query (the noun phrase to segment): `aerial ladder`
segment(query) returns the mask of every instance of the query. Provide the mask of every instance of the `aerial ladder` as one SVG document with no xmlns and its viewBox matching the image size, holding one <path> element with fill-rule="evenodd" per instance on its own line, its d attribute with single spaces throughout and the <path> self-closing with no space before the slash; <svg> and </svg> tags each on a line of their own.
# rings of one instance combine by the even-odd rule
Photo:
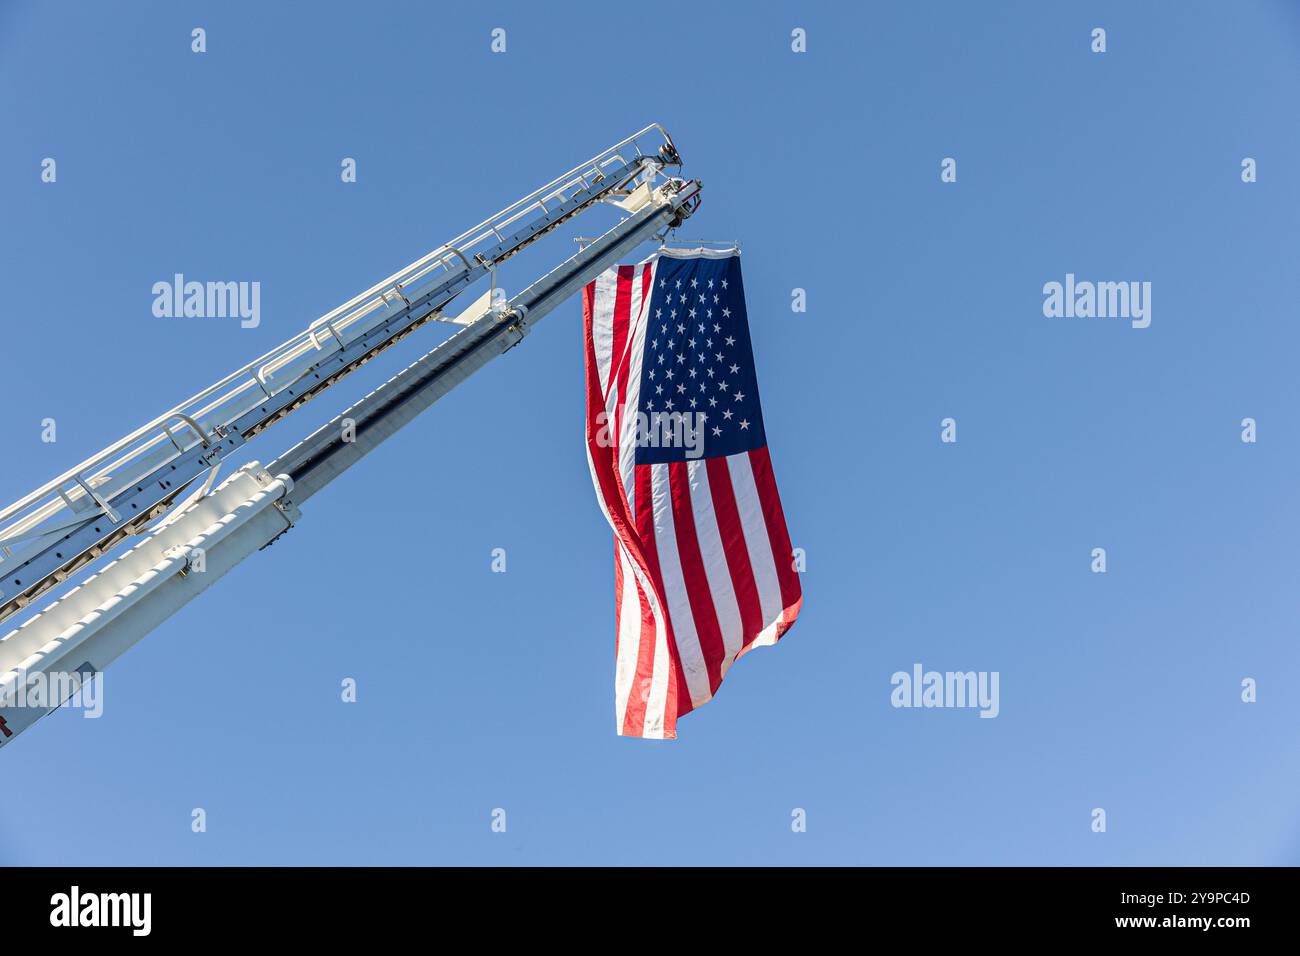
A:
<svg viewBox="0 0 1300 956">
<path fill-rule="evenodd" d="M 24 612 L 31 615 L 0 638 L 0 748 L 8 743 L 219 578 L 293 527 L 310 498 L 459 383 L 522 340 L 533 325 L 606 269 L 648 240 L 662 238 L 699 208 L 701 183 L 668 174 L 682 163 L 668 132 L 654 123 L 572 169 L 317 319 L 299 334 L 0 511 L 0 623 Z M 253 438 L 430 321 L 454 323 L 455 333 L 267 465 L 252 460 L 218 482 L 219 469 Z M 497 266 L 557 227 L 600 205 L 616 205 L 623 218 L 600 237 L 583 239 L 579 251 L 508 300 L 496 283 Z M 459 312 L 449 307 L 484 279 L 490 287 Z M 66 585 L 67 590 L 33 613 L 34 602 Z"/>
</svg>

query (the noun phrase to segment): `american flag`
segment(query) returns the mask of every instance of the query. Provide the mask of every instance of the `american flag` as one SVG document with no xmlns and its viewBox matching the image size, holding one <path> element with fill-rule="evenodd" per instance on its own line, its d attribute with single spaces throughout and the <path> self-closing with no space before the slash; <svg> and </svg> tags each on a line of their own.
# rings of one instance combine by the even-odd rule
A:
<svg viewBox="0 0 1300 956">
<path fill-rule="evenodd" d="M 801 605 L 801 587 L 767 448 L 737 253 L 661 251 L 641 264 L 610 268 L 584 289 L 588 457 L 599 503 L 615 533 L 616 717 L 618 734 L 649 738 L 675 738 L 677 718 L 710 701 L 733 662 L 752 647 L 774 644 L 795 620 Z"/>
</svg>

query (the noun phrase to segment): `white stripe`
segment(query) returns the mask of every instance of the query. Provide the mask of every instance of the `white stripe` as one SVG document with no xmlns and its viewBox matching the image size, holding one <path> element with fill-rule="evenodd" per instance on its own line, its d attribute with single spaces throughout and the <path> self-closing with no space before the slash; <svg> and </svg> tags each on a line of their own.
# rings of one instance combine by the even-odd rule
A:
<svg viewBox="0 0 1300 956">
<path fill-rule="evenodd" d="M 725 656 L 721 665 L 721 675 L 725 673 L 743 648 L 743 626 L 712 499 L 705 460 L 687 461 L 692 508 L 698 543 L 725 650 Z"/>
<path fill-rule="evenodd" d="M 611 380 L 608 385 L 605 400 L 605 407 L 612 415 L 618 403 L 618 391 L 617 384 L 625 369 L 629 356 L 629 334 L 633 329 L 639 314 L 641 297 L 641 278 L 635 273 L 629 281 L 628 312 L 622 346 L 618 354 L 612 356 L 611 371 Z"/>
<path fill-rule="evenodd" d="M 613 337 L 613 318 L 617 289 L 618 271 L 616 267 L 607 270 L 599 275 L 595 281 L 593 300 L 592 329 L 594 350 L 600 383 L 602 396 L 607 393 L 612 361 Z"/>
<path fill-rule="evenodd" d="M 641 606 L 637 591 L 637 579 L 633 572 L 632 564 L 621 542 L 617 542 L 617 558 L 622 568 L 622 591 L 621 595 L 615 685 L 615 701 L 617 725 L 616 731 L 621 734 L 623 730 L 629 694 L 635 677 L 641 630 Z"/>
<path fill-rule="evenodd" d="M 677 548 L 669 478 L 669 466 L 665 464 L 651 465 L 651 484 L 656 546 L 665 599 L 691 701 L 695 707 L 703 706 L 711 697 L 708 673 L 691 612 Z"/>
<path fill-rule="evenodd" d="M 605 406 L 612 416 L 618 401 L 617 381 L 627 372 L 625 368 L 630 356 L 630 333 L 634 330 L 640 315 L 642 302 L 641 276 L 636 270 L 628 281 L 628 311 L 622 345 L 617 355 L 611 355 L 610 380 L 606 385 Z M 618 323 L 611 320 L 611 333 Z M 616 307 L 616 300 L 611 305 L 611 311 Z"/>
<path fill-rule="evenodd" d="M 783 605 L 778 577 L 760 498 L 755 483 L 749 454 L 746 452 L 726 457 L 734 495 L 760 603 L 764 628 L 751 644 L 761 646 L 776 643 L 777 630 L 783 611 Z"/>
<path fill-rule="evenodd" d="M 639 268 L 634 283 L 629 359 L 627 365 L 628 381 L 619 437 L 618 454 L 618 466 L 626 494 L 630 502 L 634 499 L 637 423 L 647 321 L 648 298 L 644 304 L 641 299 L 641 288 L 645 275 Z M 651 290 L 653 290 L 654 263 L 645 267 L 651 271 Z"/>
<path fill-rule="evenodd" d="M 672 665 L 668 644 L 666 623 L 654 597 L 654 590 L 632 561 L 630 554 L 619 543 L 619 558 L 623 563 L 625 574 L 630 571 L 641 587 L 641 591 L 631 590 L 630 595 L 638 615 L 644 606 L 649 608 L 654 624 L 654 643 L 650 682 L 645 691 L 645 706 L 641 737 L 663 739 L 667 717 L 667 693 Z M 637 642 L 632 652 L 632 658 L 628 664 L 627 680 L 631 695 L 642 693 L 640 688 L 633 686 L 640 659 L 640 622 L 635 635 Z M 627 702 L 630 694 L 625 692 L 622 706 L 616 703 L 620 732 L 625 725 Z M 622 662 L 624 645 L 620 642 L 620 669 L 624 666 Z M 625 576 L 625 588 L 631 585 L 631 580 Z M 620 625 L 625 620 L 620 616 Z"/>
<path fill-rule="evenodd" d="M 669 653 L 666 628 L 664 623 L 659 615 L 655 615 L 655 634 L 654 653 L 651 682 L 642 734 L 643 737 L 663 738 L 665 728 L 669 675 L 672 664 Z"/>
</svg>

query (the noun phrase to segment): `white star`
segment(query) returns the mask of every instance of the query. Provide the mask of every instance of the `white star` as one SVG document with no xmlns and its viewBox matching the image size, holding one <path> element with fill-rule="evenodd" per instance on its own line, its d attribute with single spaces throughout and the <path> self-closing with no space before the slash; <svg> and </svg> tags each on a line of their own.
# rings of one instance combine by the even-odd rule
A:
<svg viewBox="0 0 1300 956">
<path fill-rule="evenodd" d="M 749 426 L 748 421 L 741 419 L 740 425 L 742 430 L 747 430 Z"/>
<path fill-rule="evenodd" d="M 695 398 L 691 398 L 689 402 L 690 408 L 696 408 L 697 401 Z"/>
<path fill-rule="evenodd" d="M 744 397 L 743 391 L 737 391 L 734 395 L 734 399 L 737 401 L 743 401 Z"/>
<path fill-rule="evenodd" d="M 679 301 L 684 304 L 686 300 L 686 295 L 685 293 L 681 293 L 679 297 Z"/>
<path fill-rule="evenodd" d="M 723 391 L 727 391 L 728 387 L 727 383 L 724 381 L 719 383 L 719 389 Z"/>
<path fill-rule="evenodd" d="M 713 297 L 713 300 L 714 304 L 718 304 L 719 300 L 719 296 L 715 294 Z"/>
<path fill-rule="evenodd" d="M 710 407 L 716 407 L 717 403 L 717 400 L 714 396 L 709 398 Z"/>
<path fill-rule="evenodd" d="M 649 370 L 648 376 L 652 381 L 655 377 L 655 371 L 653 368 Z"/>
<path fill-rule="evenodd" d="M 727 347 L 734 346 L 735 342 L 734 337 L 728 336 L 724 341 Z"/>
<path fill-rule="evenodd" d="M 714 284 L 714 280 L 712 278 L 708 279 L 708 288 L 712 288 Z"/>
<path fill-rule="evenodd" d="M 739 366 L 734 364 L 730 366 L 730 372 L 737 375 Z"/>
<path fill-rule="evenodd" d="M 690 283 L 692 288 L 696 288 L 698 285 L 696 278 L 692 277 Z"/>
<path fill-rule="evenodd" d="M 682 284 L 680 279 L 678 279 L 675 283 L 675 288 L 680 289 Z M 724 287 L 725 289 L 725 285 L 724 283 Z"/>
<path fill-rule="evenodd" d="M 666 280 L 662 278 L 661 277 L 660 284 L 659 283 L 661 289 L 662 289 L 666 287 Z"/>
<path fill-rule="evenodd" d="M 656 387 L 655 394 L 659 395 L 663 395 L 663 385 L 657 385 Z"/>
<path fill-rule="evenodd" d="M 692 338 L 688 340 L 688 346 L 690 349 L 694 349 L 696 345 L 696 339 Z"/>
<path fill-rule="evenodd" d="M 667 379 L 671 380 L 674 376 L 673 370 L 670 367 L 665 374 Z"/>
<path fill-rule="evenodd" d="M 657 356 L 657 360 L 658 364 L 663 364 L 664 360 L 664 357 L 662 353 Z"/>
<path fill-rule="evenodd" d="M 712 348 L 713 345 L 711 337 L 710 339 L 707 339 L 705 344 L 706 348 Z"/>
<path fill-rule="evenodd" d="M 696 312 L 694 308 L 691 308 L 688 313 L 691 318 L 695 318 Z M 683 331 L 685 330 L 679 327 L 679 331 Z"/>
<path fill-rule="evenodd" d="M 705 325 L 702 323 L 698 325 L 698 331 L 702 334 L 705 330 Z"/>
<path fill-rule="evenodd" d="M 707 374 L 711 379 L 714 375 L 716 371 L 712 368 L 708 368 L 707 370 Z"/>
<path fill-rule="evenodd" d="M 719 334 L 720 330 L 720 325 L 715 323 L 713 327 L 714 327 L 714 332 Z M 726 310 L 724 310 L 724 315 L 726 315 Z"/>
<path fill-rule="evenodd" d="M 684 354 L 678 354 L 677 359 L 678 364 L 684 363 L 685 359 Z"/>
<path fill-rule="evenodd" d="M 722 311 L 723 316 L 729 318 L 730 314 L 730 311 L 728 307 L 724 307 Z"/>
<path fill-rule="evenodd" d="M 658 319 L 662 317 L 662 309 L 657 307 L 656 312 L 656 318 Z"/>
<path fill-rule="evenodd" d="M 673 404 L 672 400 L 668 400 L 666 403 L 666 407 L 670 412 L 673 408 Z"/>
<path fill-rule="evenodd" d="M 684 394 L 686 391 L 686 386 L 683 382 L 683 384 L 678 384 L 677 388 L 678 394 Z"/>
<path fill-rule="evenodd" d="M 697 369 L 693 367 L 689 370 L 689 375 L 691 378 L 695 378 L 697 373 Z"/>
<path fill-rule="evenodd" d="M 728 409 L 729 410 L 724 410 L 723 415 L 724 419 L 730 420 L 732 416 L 732 412 Z"/>
<path fill-rule="evenodd" d="M 721 427 L 714 426 L 712 430 L 714 436 L 721 436 Z"/>
<path fill-rule="evenodd" d="M 721 285 L 723 289 L 726 289 L 728 286 L 726 278 L 721 280 Z"/>
</svg>

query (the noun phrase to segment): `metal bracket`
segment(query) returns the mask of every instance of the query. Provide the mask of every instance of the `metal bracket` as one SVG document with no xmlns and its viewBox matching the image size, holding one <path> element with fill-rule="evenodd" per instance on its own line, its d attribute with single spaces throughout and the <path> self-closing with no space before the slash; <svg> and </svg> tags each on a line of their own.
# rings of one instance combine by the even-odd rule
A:
<svg viewBox="0 0 1300 956">
<path fill-rule="evenodd" d="M 79 473 L 74 479 L 82 488 L 96 503 L 113 524 L 120 524 L 122 520 L 120 515 L 111 505 L 108 500 L 99 494 Z"/>
</svg>

